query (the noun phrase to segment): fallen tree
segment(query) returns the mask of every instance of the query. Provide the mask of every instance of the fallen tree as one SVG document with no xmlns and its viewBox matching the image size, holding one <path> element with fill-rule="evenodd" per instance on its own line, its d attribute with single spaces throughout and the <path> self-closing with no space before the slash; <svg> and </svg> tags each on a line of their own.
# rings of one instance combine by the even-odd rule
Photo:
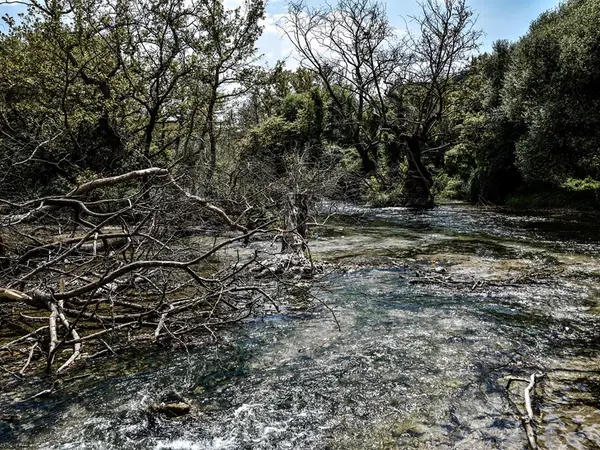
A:
<svg viewBox="0 0 600 450">
<path fill-rule="evenodd" d="M 273 220 L 256 224 L 250 229 L 221 208 L 200 197 L 187 193 L 165 169 L 152 168 L 87 182 L 63 195 L 30 200 L 20 204 L 4 201 L 0 211 L 0 236 L 3 241 L 0 274 L 0 323 L 6 331 L 0 350 L 0 361 L 17 379 L 30 370 L 43 368 L 47 373 L 64 371 L 76 361 L 85 357 L 116 352 L 137 342 L 187 342 L 200 333 L 213 333 L 215 327 L 242 320 L 266 302 L 278 308 L 269 292 L 274 280 L 249 276 L 253 267 L 263 268 L 257 252 L 243 249 L 241 245 L 255 235 L 270 233 L 280 236 L 298 231 L 277 229 Z M 214 223 L 222 230 L 221 237 L 178 237 L 178 227 L 182 226 L 181 210 L 188 213 L 195 208 L 195 220 Z M 110 190 L 128 184 L 130 195 L 113 197 Z"/>
</svg>

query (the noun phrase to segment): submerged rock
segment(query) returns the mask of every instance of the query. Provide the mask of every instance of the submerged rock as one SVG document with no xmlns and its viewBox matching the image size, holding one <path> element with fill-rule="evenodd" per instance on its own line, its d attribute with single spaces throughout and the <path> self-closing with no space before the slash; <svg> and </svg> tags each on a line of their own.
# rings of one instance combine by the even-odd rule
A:
<svg viewBox="0 0 600 450">
<path fill-rule="evenodd" d="M 154 413 L 161 414 L 170 417 L 177 417 L 185 415 L 189 413 L 192 407 L 187 403 L 183 402 L 178 403 L 164 403 L 154 404 L 150 405 L 150 411 Z"/>
<path fill-rule="evenodd" d="M 169 417 L 177 417 L 185 415 L 189 413 L 191 409 L 191 407 L 179 393 L 175 391 L 170 391 L 161 397 L 160 403 L 151 404 L 149 408 L 150 411 L 156 414 L 160 414 Z"/>
</svg>

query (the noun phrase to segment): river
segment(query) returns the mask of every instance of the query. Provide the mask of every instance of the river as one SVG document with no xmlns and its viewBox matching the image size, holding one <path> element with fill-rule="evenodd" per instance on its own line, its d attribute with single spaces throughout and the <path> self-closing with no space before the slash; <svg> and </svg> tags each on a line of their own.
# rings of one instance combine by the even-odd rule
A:
<svg viewBox="0 0 600 450">
<path fill-rule="evenodd" d="M 93 376 L 66 383 L 52 395 L 28 400 L 0 397 L 4 420 L 0 420 L 0 448 L 71 449 L 464 449 L 527 449 L 527 438 L 519 416 L 524 414 L 523 391 L 527 383 L 515 381 L 507 392 L 507 380 L 543 373 L 533 395 L 538 444 L 546 449 L 600 449 L 600 229 L 597 216 L 581 214 L 533 214 L 493 211 L 460 204 L 448 204 L 430 210 L 338 208 L 326 226 L 316 230 L 311 243 L 313 258 L 335 264 L 311 288 L 318 302 L 296 299 L 274 311 L 223 331 L 220 344 L 177 351 L 157 351 L 99 362 L 92 366 Z M 148 412 L 148 405 L 175 391 L 193 406 L 191 415 L 176 419 L 163 419 Z M 44 380 L 32 380 L 20 395 L 24 398 L 43 389 Z"/>
</svg>

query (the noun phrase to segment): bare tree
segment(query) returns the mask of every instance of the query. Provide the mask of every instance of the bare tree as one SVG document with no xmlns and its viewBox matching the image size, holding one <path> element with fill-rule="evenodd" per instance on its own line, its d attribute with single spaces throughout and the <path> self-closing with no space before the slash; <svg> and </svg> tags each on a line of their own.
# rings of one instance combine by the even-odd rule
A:
<svg viewBox="0 0 600 450">
<path fill-rule="evenodd" d="M 216 205 L 182 190 L 164 168 L 150 168 L 88 182 L 63 195 L 30 200 L 19 204 L 2 200 L 0 223 L 3 244 L 2 264 L 0 272 L 0 320 L 9 327 L 19 329 L 18 337 L 0 348 L 0 359 L 4 362 L 26 357 L 23 373 L 33 361 L 37 366 L 45 359 L 45 370 L 61 372 L 82 356 L 84 345 L 96 351 L 112 352 L 136 342 L 185 341 L 199 332 L 246 317 L 262 302 L 274 302 L 265 288 L 243 276 L 252 265 L 257 265 L 256 254 L 231 259 L 229 263 L 213 269 L 211 261 L 225 249 L 267 229 L 259 226 L 252 230 L 247 230 Z M 198 239 L 192 248 L 178 237 L 182 208 L 196 211 L 196 223 L 203 214 L 236 231 L 235 235 L 218 239 Z M 114 198 L 105 194 L 125 184 L 131 193 L 128 197 Z M 153 186 L 138 181 L 153 177 Z M 62 350 L 66 347 L 73 349 L 68 356 Z"/>
<path fill-rule="evenodd" d="M 475 19 L 472 11 L 467 5 L 465 0 L 426 0 L 420 4 L 421 15 L 411 18 L 418 28 L 417 32 L 409 32 L 405 41 L 410 57 L 407 65 L 397 75 L 387 94 L 391 102 L 392 116 L 386 115 L 387 121 L 386 126 L 392 130 L 395 140 L 392 146 L 401 143 L 406 145 L 408 168 L 403 189 L 403 204 L 410 206 L 428 206 L 434 204 L 431 192 L 432 178 L 422 161 L 423 148 L 434 142 L 441 142 L 445 132 L 439 129 L 439 125 L 450 107 L 450 95 L 457 86 L 456 76 L 464 70 L 474 51 L 478 48 L 481 32 L 475 29 Z"/>
<path fill-rule="evenodd" d="M 291 4 L 282 30 L 290 40 L 300 56 L 302 66 L 314 72 L 322 81 L 337 108 L 340 117 L 345 118 L 352 144 L 360 155 L 364 174 L 375 172 L 380 147 L 386 134 L 386 148 L 391 162 L 397 165 L 403 153 L 407 156 L 408 167 L 403 190 L 403 204 L 411 206 L 429 206 L 433 204 L 431 192 L 432 178 L 422 161 L 422 147 L 437 139 L 437 127 L 448 109 L 448 97 L 455 85 L 455 78 L 477 46 L 481 33 L 474 29 L 473 13 L 464 0 L 427 0 L 420 4 L 422 15 L 412 18 L 418 29 L 399 40 L 387 20 L 385 9 L 381 3 L 371 0 L 341 0 L 334 6 L 311 8 L 303 1 Z"/>
<path fill-rule="evenodd" d="M 348 130 L 350 140 L 361 159 L 363 173 L 367 174 L 375 172 L 381 138 L 380 114 L 385 108 L 385 85 L 394 70 L 398 54 L 393 45 L 394 32 L 387 20 L 384 5 L 370 0 L 340 0 L 335 6 L 327 5 L 320 8 L 311 8 L 303 1 L 291 3 L 282 30 L 294 46 L 300 57 L 300 62 L 303 67 L 313 72 L 320 78 L 332 100 L 343 127 Z"/>
</svg>

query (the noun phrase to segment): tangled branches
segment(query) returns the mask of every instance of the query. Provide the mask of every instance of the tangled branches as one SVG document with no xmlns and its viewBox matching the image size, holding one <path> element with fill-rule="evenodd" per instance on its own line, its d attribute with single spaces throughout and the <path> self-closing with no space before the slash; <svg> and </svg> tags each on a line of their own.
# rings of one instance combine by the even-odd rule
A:
<svg viewBox="0 0 600 450">
<path fill-rule="evenodd" d="M 269 222 L 248 229 L 229 216 L 224 210 L 195 195 L 186 193 L 164 169 L 151 168 L 88 182 L 62 196 L 41 198 L 20 204 L 2 201 L 0 221 L 0 321 L 4 336 L 0 335 L 0 364 L 11 364 L 11 374 L 18 377 L 32 366 L 43 367 L 46 372 L 61 372 L 82 357 L 114 352 L 135 342 L 184 341 L 201 332 L 211 332 L 216 326 L 244 319 L 260 304 L 273 301 L 264 280 L 259 283 L 245 275 L 257 261 L 256 253 L 242 251 L 241 244 L 254 235 L 268 232 Z M 231 230 L 222 238 L 209 238 L 201 232 L 201 226 L 210 226 Z M 193 217 L 196 226 L 183 230 L 184 217 Z"/>
</svg>

